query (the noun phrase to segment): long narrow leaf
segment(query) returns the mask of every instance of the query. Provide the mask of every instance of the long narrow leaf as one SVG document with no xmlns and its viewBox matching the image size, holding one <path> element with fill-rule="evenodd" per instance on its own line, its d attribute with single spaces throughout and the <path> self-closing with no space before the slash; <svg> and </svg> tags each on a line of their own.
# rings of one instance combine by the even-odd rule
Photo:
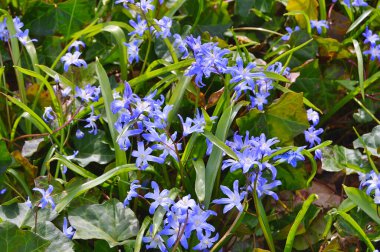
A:
<svg viewBox="0 0 380 252">
<path fill-rule="evenodd" d="M 99 185 L 100 185 L 109 179 L 119 174 L 137 170 L 137 169 L 134 164 L 124 164 L 126 165 L 119 166 L 113 169 L 94 179 L 76 187 L 67 192 L 67 195 L 63 197 L 59 203 L 57 205 L 55 209 L 58 213 L 62 211 L 74 198 Z"/>
<path fill-rule="evenodd" d="M 293 225 L 292 225 L 287 238 L 284 250 L 284 252 L 291 252 L 293 247 L 293 244 L 297 231 L 298 228 L 305 216 L 307 211 L 313 202 L 318 198 L 316 194 L 311 194 L 303 204 L 301 209 L 298 213 L 295 220 L 294 219 Z"/>
<path fill-rule="evenodd" d="M 364 72 L 363 59 L 361 49 L 359 44 L 357 40 L 353 39 L 353 43 L 355 50 L 356 55 L 358 63 L 358 64 L 359 84 L 362 97 L 364 100 Z"/>
</svg>

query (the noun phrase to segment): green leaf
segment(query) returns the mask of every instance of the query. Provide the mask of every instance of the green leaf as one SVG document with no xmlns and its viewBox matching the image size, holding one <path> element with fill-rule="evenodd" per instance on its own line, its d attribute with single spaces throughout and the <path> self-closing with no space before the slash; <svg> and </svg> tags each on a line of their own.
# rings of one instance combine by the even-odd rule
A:
<svg viewBox="0 0 380 252">
<path fill-rule="evenodd" d="M 32 209 L 31 209 L 24 203 L 18 203 L 14 204 L 5 206 L 0 206 L 0 217 L 3 221 L 7 221 L 16 225 L 19 227 L 23 227 L 25 226 L 30 227 L 34 227 L 35 223 L 35 214 Z M 50 221 L 57 217 L 57 213 L 48 208 L 40 209 L 39 208 L 37 218 L 37 223 L 41 222 Z"/>
<path fill-rule="evenodd" d="M 347 187 L 343 185 L 343 187 L 349 199 L 353 202 L 377 223 L 380 224 L 380 218 L 377 212 L 377 206 L 373 201 L 373 199 L 360 189 L 352 187 Z"/>
<path fill-rule="evenodd" d="M 294 237 L 295 239 L 296 233 L 298 228 L 305 216 L 309 208 L 314 201 L 318 198 L 316 194 L 311 194 L 303 204 L 301 209 L 298 213 L 290 230 L 287 238 L 284 250 L 284 252 L 291 252 L 293 247 Z"/>
<path fill-rule="evenodd" d="M 203 135 L 211 141 L 209 142 L 211 142 L 221 150 L 229 156 L 236 160 L 238 160 L 238 158 L 234 151 L 230 148 L 222 141 L 215 136 L 209 132 L 208 131 L 205 131 L 201 134 Z"/>
<path fill-rule="evenodd" d="M 357 40 L 353 39 L 353 43 L 356 55 L 357 56 L 358 66 L 359 84 L 361 92 L 362 97 L 364 100 L 364 73 L 363 58 L 361 49 L 359 44 Z"/>
<path fill-rule="evenodd" d="M 322 160 L 322 169 L 331 172 L 337 172 L 346 169 L 350 164 L 359 167 L 359 168 L 363 166 L 364 162 L 363 156 L 359 150 L 354 150 L 341 146 L 335 145 L 335 146 L 323 148 L 322 151 L 323 155 Z"/>
<path fill-rule="evenodd" d="M 369 9 L 363 12 L 360 17 L 355 20 L 348 29 L 346 33 L 348 33 L 355 29 L 361 22 L 367 19 L 367 18 L 371 13 L 374 9 L 370 8 L 372 9 Z"/>
<path fill-rule="evenodd" d="M 81 29 L 85 24 L 90 22 L 93 18 L 95 13 L 94 12 L 95 2 L 89 2 L 85 0 L 68 0 L 68 1 L 56 3 L 51 3 L 36 1 L 32 6 L 28 6 L 28 10 L 22 20 L 30 20 L 27 24 L 32 34 L 39 36 L 46 36 L 56 34 L 65 34 L 68 38 L 72 33 Z"/>
<path fill-rule="evenodd" d="M 58 213 L 62 211 L 74 198 L 99 185 L 103 183 L 109 179 L 121 173 L 126 173 L 128 172 L 137 170 L 134 164 L 124 164 L 126 165 L 119 166 L 112 169 L 100 176 L 83 184 L 70 188 L 70 190 L 67 190 L 66 194 L 60 201 L 57 205 L 55 209 Z"/>
<path fill-rule="evenodd" d="M 192 160 L 196 173 L 195 186 L 195 191 L 199 202 L 203 202 L 205 197 L 205 165 L 203 159 L 200 159 L 200 158 L 196 160 Z"/>
<path fill-rule="evenodd" d="M 289 12 L 294 11 L 302 11 L 308 16 L 309 20 L 318 20 L 318 4 L 317 0 L 288 0 L 288 4 L 287 4 L 286 8 Z M 300 26 L 302 28 L 306 28 L 308 24 L 307 25 L 307 21 L 303 15 L 296 15 L 295 18 Z"/>
<path fill-rule="evenodd" d="M 25 231 L 20 229 L 15 225 L 9 222 L 5 221 L 0 224 L 0 247 L 3 251 L 22 252 L 20 251 L 36 252 L 45 251 L 51 242 L 42 238 L 34 233 L 30 231 Z"/>
<path fill-rule="evenodd" d="M 264 132 L 268 137 L 278 137 L 282 144 L 287 145 L 292 145 L 294 137 L 300 134 L 310 126 L 307 120 L 306 112 L 303 106 L 303 97 L 302 93 L 295 93 L 289 92 L 282 95 L 279 99 L 275 101 L 264 111 L 260 111 L 256 109 L 251 110 L 248 114 L 236 120 L 238 127 L 239 125 L 240 132 L 244 132 L 248 130 L 251 134 L 256 136 Z"/>
<path fill-rule="evenodd" d="M 152 220 L 151 217 L 147 216 L 145 217 L 140 229 L 137 234 L 135 241 L 134 251 L 137 252 L 141 251 L 142 239 L 146 230 L 150 224 Z"/>
<path fill-rule="evenodd" d="M 378 125 L 373 128 L 371 132 L 363 135 L 361 137 L 364 142 L 366 146 L 365 146 L 373 155 L 380 156 L 380 150 L 379 152 L 380 144 L 380 125 Z M 353 143 L 354 148 L 356 149 L 361 148 L 365 148 L 360 140 L 361 139 L 356 139 Z"/>
<path fill-rule="evenodd" d="M 31 157 L 36 151 L 37 153 L 38 148 L 40 144 L 40 143 L 44 141 L 44 138 L 36 138 L 34 139 L 25 141 L 24 146 L 23 144 L 21 155 L 24 157 Z"/>
<path fill-rule="evenodd" d="M 273 252 L 275 251 L 275 247 L 271 231 L 266 213 L 262 203 L 258 196 L 256 192 L 254 192 L 253 195 L 254 203 L 257 213 L 257 215 L 261 229 L 264 235 L 266 241 L 271 252 Z"/>
<path fill-rule="evenodd" d="M 337 213 L 355 230 L 362 241 L 364 241 L 368 248 L 372 250 L 370 251 L 374 251 L 375 249 L 375 248 L 366 234 L 357 222 L 348 214 L 344 212 L 338 211 Z"/>
<path fill-rule="evenodd" d="M 109 243 L 110 247 L 125 244 L 127 240 L 137 235 L 139 228 L 138 220 L 132 210 L 124 207 L 122 203 L 115 199 L 112 199 L 102 204 L 90 205 L 77 208 L 69 212 L 69 221 L 76 230 L 76 232 L 73 238 L 76 239 L 100 239 L 105 240 Z"/>
<path fill-rule="evenodd" d="M 72 160 L 78 162 L 83 168 L 92 162 L 95 162 L 101 164 L 106 164 L 114 160 L 115 156 L 114 152 L 110 149 L 109 145 L 103 142 L 103 139 L 105 135 L 104 131 L 98 130 L 98 135 L 87 134 L 81 139 L 74 138 L 73 141 L 75 149 L 79 151 L 78 155 Z"/>
<path fill-rule="evenodd" d="M 34 230 L 39 235 L 43 238 L 51 242 L 49 246 L 46 251 L 65 252 L 67 252 L 74 251 L 73 246 L 74 248 L 74 243 L 64 235 L 64 233 L 60 230 L 52 223 L 48 221 L 45 222 L 41 222 L 37 224 L 37 228 L 32 230 Z"/>
</svg>

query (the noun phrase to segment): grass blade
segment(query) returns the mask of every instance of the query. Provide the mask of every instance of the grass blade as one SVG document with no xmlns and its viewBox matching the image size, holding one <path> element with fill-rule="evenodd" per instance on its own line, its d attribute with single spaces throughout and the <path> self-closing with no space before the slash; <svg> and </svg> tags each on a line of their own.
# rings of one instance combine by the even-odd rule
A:
<svg viewBox="0 0 380 252">
<path fill-rule="evenodd" d="M 229 156 L 236 160 L 238 160 L 238 158 L 234 151 L 231 150 L 225 143 L 220 140 L 215 136 L 209 132 L 207 131 L 205 131 L 201 134 L 203 135 L 210 140 L 213 144 L 219 148 Z"/>
<path fill-rule="evenodd" d="M 152 221 L 151 217 L 147 216 L 144 219 L 139 231 L 138 232 L 135 240 L 134 251 L 134 252 L 138 252 L 141 251 L 142 239 L 144 235 L 145 231 L 149 226 L 149 225 Z"/>
<path fill-rule="evenodd" d="M 259 199 L 257 194 L 256 191 L 253 193 L 254 199 L 254 204 L 256 209 L 257 215 L 258 220 L 261 228 L 263 232 L 265 238 L 267 242 L 269 248 L 271 252 L 277 251 L 275 249 L 274 243 L 269 224 L 265 211 L 265 210 L 260 199 Z"/>
<path fill-rule="evenodd" d="M 284 252 L 291 252 L 293 247 L 293 244 L 296 234 L 298 228 L 305 216 L 307 211 L 311 205 L 318 197 L 316 194 L 311 194 L 303 204 L 301 209 L 298 213 L 294 222 L 289 231 L 284 250 Z"/>
<path fill-rule="evenodd" d="M 73 163 L 60 154 L 56 153 L 54 157 L 48 161 L 48 163 L 49 165 L 51 161 L 56 160 L 63 164 L 69 169 L 73 171 L 73 172 L 86 178 L 90 178 L 93 179 L 97 177 L 96 175 L 81 167 Z"/>
<path fill-rule="evenodd" d="M 66 194 L 57 205 L 55 209 L 57 213 L 59 213 L 76 197 L 97 186 L 100 185 L 109 179 L 119 174 L 137 170 L 137 169 L 134 164 L 124 164 L 126 165 L 119 166 L 112 169 L 100 176 L 92 180 L 85 183 L 74 188 L 69 191 L 65 192 Z"/>
</svg>

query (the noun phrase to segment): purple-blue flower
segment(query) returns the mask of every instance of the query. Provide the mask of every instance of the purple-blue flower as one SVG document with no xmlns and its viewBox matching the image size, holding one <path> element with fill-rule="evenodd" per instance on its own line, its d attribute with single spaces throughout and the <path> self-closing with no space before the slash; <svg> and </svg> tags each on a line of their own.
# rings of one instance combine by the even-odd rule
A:
<svg viewBox="0 0 380 252">
<path fill-rule="evenodd" d="M 310 21 L 311 25 L 312 28 L 316 28 L 319 35 L 320 34 L 322 33 L 322 29 L 323 27 L 327 29 L 329 28 L 329 26 L 326 20 L 312 20 Z"/>
<path fill-rule="evenodd" d="M 297 25 L 294 29 L 293 31 L 293 29 L 289 27 L 285 27 L 285 28 L 288 33 L 282 36 L 281 39 L 285 41 L 288 41 L 290 38 L 292 33 L 296 31 L 299 31 L 300 29 L 299 25 L 298 27 Z"/>
<path fill-rule="evenodd" d="M 264 195 L 268 195 L 275 199 L 276 200 L 278 200 L 278 196 L 274 191 L 273 193 L 272 189 L 282 184 L 280 180 L 274 180 L 270 183 L 268 183 L 268 180 L 262 176 L 261 172 L 260 171 L 257 175 L 257 181 L 256 178 L 256 173 L 252 173 L 251 180 L 251 182 L 247 189 L 249 190 L 247 191 L 253 191 L 255 188 L 255 182 L 256 184 L 256 191 L 259 198 L 263 196 Z"/>
<path fill-rule="evenodd" d="M 159 30 L 156 30 L 156 35 L 157 37 L 166 38 L 170 36 L 171 36 L 171 34 L 170 30 L 172 26 L 172 19 L 166 16 L 163 17 L 163 18 L 159 20 L 155 19 L 154 20 L 156 24 L 159 28 Z"/>
<path fill-rule="evenodd" d="M 379 45 L 373 46 L 370 47 L 369 50 L 364 51 L 363 54 L 366 55 L 370 55 L 370 60 L 372 61 L 376 60 L 376 57 L 379 61 L 380 59 L 380 43 Z"/>
<path fill-rule="evenodd" d="M 138 7 L 142 9 L 141 10 L 145 13 L 146 13 L 150 10 L 154 10 L 154 6 L 151 4 L 153 0 L 140 0 L 140 3 L 136 3 L 137 8 Z"/>
<path fill-rule="evenodd" d="M 215 215 L 217 214 L 213 211 L 209 210 L 202 210 L 198 205 L 191 210 L 189 210 L 188 220 L 188 224 L 186 225 L 185 232 L 187 237 L 190 237 L 192 231 L 194 230 L 198 233 L 202 232 L 206 230 L 213 232 L 215 231 L 215 227 L 208 223 L 207 224 L 207 220 L 211 215 Z"/>
<path fill-rule="evenodd" d="M 136 39 L 134 39 L 128 43 L 122 43 L 127 47 L 128 57 L 128 61 L 131 65 L 133 62 L 134 61 L 139 62 L 139 46 L 142 41 L 143 40 Z"/>
<path fill-rule="evenodd" d="M 16 36 L 21 43 L 25 46 L 28 43 L 33 42 L 37 42 L 37 39 L 30 39 L 28 38 L 29 30 L 30 29 L 26 29 L 23 33 L 23 31 L 18 32 L 16 35 Z"/>
<path fill-rule="evenodd" d="M 74 227 L 70 226 L 68 228 L 68 222 L 66 217 L 64 217 L 63 230 L 64 235 L 69 239 L 72 239 L 73 235 L 74 237 L 75 231 Z"/>
<path fill-rule="evenodd" d="M 142 186 L 138 184 L 139 182 L 138 180 L 134 180 L 131 184 L 130 186 L 130 190 L 128 192 L 123 204 L 124 204 L 124 207 L 126 207 L 132 199 L 139 196 L 139 195 L 136 191 L 136 189 L 140 188 Z"/>
<path fill-rule="evenodd" d="M 84 137 L 84 133 L 79 129 L 77 129 L 76 134 L 76 138 L 78 139 L 82 139 Z"/>
<path fill-rule="evenodd" d="M 153 182 L 152 180 L 151 185 L 154 190 L 153 194 L 152 192 L 148 193 L 144 196 L 145 198 L 154 200 L 154 202 L 152 202 L 149 209 L 149 212 L 152 216 L 158 206 L 162 206 L 164 209 L 168 211 L 171 204 L 172 205 L 174 203 L 172 199 L 169 198 L 169 190 L 165 189 L 160 192 L 158 185 L 154 180 Z"/>
<path fill-rule="evenodd" d="M 55 207 L 55 204 L 53 198 L 52 199 L 51 194 L 54 188 L 52 185 L 49 185 L 47 190 L 46 191 L 42 189 L 38 188 L 33 188 L 34 191 L 37 191 L 41 193 L 42 194 L 42 198 L 38 206 L 42 208 L 45 208 L 49 203 L 54 211 Z"/>
<path fill-rule="evenodd" d="M 301 152 L 304 148 L 305 147 L 300 147 L 296 149 L 298 150 L 290 150 L 287 152 L 281 155 L 276 156 L 274 159 L 280 159 L 281 162 L 285 162 L 285 161 L 291 165 L 292 167 L 296 167 L 298 161 L 304 161 L 305 159 L 305 158 L 301 153 Z"/>
<path fill-rule="evenodd" d="M 76 41 L 75 41 L 69 46 L 68 51 L 71 51 L 72 48 L 75 48 L 76 51 L 79 51 L 81 45 L 84 49 L 86 47 L 85 43 L 79 40 L 78 40 Z"/>
<path fill-rule="evenodd" d="M 150 232 L 151 236 L 147 236 L 142 238 L 142 241 L 145 243 L 150 243 L 146 245 L 146 249 L 160 249 L 161 252 L 163 252 L 167 251 L 166 247 L 165 246 L 164 241 L 160 234 L 158 233 L 157 233 L 153 235 L 153 225 L 151 225 L 150 228 Z"/>
<path fill-rule="evenodd" d="M 178 238 L 179 235 L 181 235 L 180 242 L 182 246 L 186 249 L 188 249 L 188 244 L 187 239 L 184 233 L 180 231 L 182 231 L 185 227 L 185 223 L 181 223 L 177 220 L 174 220 L 172 216 L 170 216 L 166 219 L 168 220 L 168 224 L 164 226 L 163 230 L 159 234 L 164 235 L 170 236 L 167 241 L 167 244 L 169 248 L 173 247 L 174 244 Z"/>
<path fill-rule="evenodd" d="M 239 211 L 239 212 L 243 211 L 243 206 L 241 202 L 244 198 L 246 194 L 246 192 L 245 191 L 239 192 L 239 181 L 235 180 L 233 184 L 233 191 L 231 191 L 228 187 L 221 185 L 220 187 L 222 191 L 227 197 L 228 198 L 215 199 L 212 203 L 219 204 L 226 204 L 226 205 L 223 210 L 224 214 L 229 211 L 234 207 L 236 207 Z"/>
<path fill-rule="evenodd" d="M 367 27 L 366 26 L 366 31 L 362 34 L 365 38 L 364 43 L 368 43 L 372 46 L 375 46 L 377 41 L 379 41 L 380 39 L 379 35 L 375 33 L 371 32 L 373 31 L 371 30 Z"/>
<path fill-rule="evenodd" d="M 164 163 L 164 159 L 161 157 L 157 157 L 153 155 L 150 155 L 153 151 L 150 147 L 144 148 L 144 143 L 142 142 L 138 142 L 138 149 L 133 151 L 131 155 L 134 157 L 136 157 L 136 165 L 139 169 L 144 170 L 149 166 L 148 161 L 151 162 L 155 162 L 160 164 Z"/>
<path fill-rule="evenodd" d="M 92 87 L 89 83 L 88 85 L 86 85 L 84 89 L 80 88 L 77 85 L 75 88 L 75 97 L 80 98 L 85 102 L 90 102 L 90 100 L 94 102 L 98 101 L 100 92 L 101 92 L 99 87 L 93 86 Z"/>
<path fill-rule="evenodd" d="M 269 97 L 269 92 L 264 92 L 266 93 L 256 93 L 255 96 L 251 96 L 250 98 L 251 102 L 251 108 L 257 107 L 259 111 L 260 110 L 263 110 L 263 106 L 268 103 L 267 97 Z"/>
<path fill-rule="evenodd" d="M 206 251 L 206 250 L 211 248 L 216 241 L 217 241 L 219 237 L 218 233 L 213 237 L 211 239 L 211 232 L 207 230 L 206 229 L 205 234 L 203 232 L 199 232 L 197 233 L 197 237 L 200 242 L 199 244 L 194 247 L 193 246 L 193 250 L 201 250 Z"/>
<path fill-rule="evenodd" d="M 179 34 L 174 34 L 173 36 L 175 39 L 173 43 L 173 45 L 182 55 L 181 59 L 182 58 L 183 59 L 187 58 L 189 54 L 188 51 L 187 47 L 185 42 Z"/>
<path fill-rule="evenodd" d="M 88 124 L 83 127 L 88 128 L 90 128 L 91 129 L 87 132 L 94 135 L 98 134 L 97 133 L 97 131 L 96 120 L 98 120 L 100 116 L 100 115 L 95 116 L 94 113 L 94 108 L 95 107 L 91 106 L 92 112 L 91 112 L 89 117 L 84 120 L 88 123 Z"/>
<path fill-rule="evenodd" d="M 128 34 L 131 35 L 131 36 L 136 34 L 140 36 L 143 36 L 144 33 L 148 28 L 146 20 L 142 20 L 140 16 L 141 15 L 137 15 L 137 22 L 133 21 L 135 20 L 131 20 L 129 21 L 130 25 L 135 29 L 133 31 Z"/>
<path fill-rule="evenodd" d="M 316 143 L 319 144 L 321 143 L 321 140 L 319 136 L 322 132 L 323 134 L 323 129 L 315 129 L 313 126 L 308 129 L 309 130 L 304 131 L 305 136 L 305 140 L 310 144 L 310 147 L 313 147 Z"/>
<path fill-rule="evenodd" d="M 310 120 L 313 124 L 311 125 L 316 126 L 319 122 L 319 114 L 311 108 L 307 110 L 307 118 L 309 122 Z"/>
<path fill-rule="evenodd" d="M 53 109 L 49 106 L 50 107 L 46 107 L 44 108 L 43 119 L 45 122 L 49 122 L 55 120 L 55 117 Z"/>
<path fill-rule="evenodd" d="M 61 58 L 61 62 L 64 63 L 64 71 L 67 72 L 70 65 L 74 65 L 78 67 L 82 67 L 87 68 L 87 64 L 83 59 L 79 59 L 81 53 L 77 51 L 76 50 L 73 54 L 70 52 L 68 52 Z"/>
</svg>

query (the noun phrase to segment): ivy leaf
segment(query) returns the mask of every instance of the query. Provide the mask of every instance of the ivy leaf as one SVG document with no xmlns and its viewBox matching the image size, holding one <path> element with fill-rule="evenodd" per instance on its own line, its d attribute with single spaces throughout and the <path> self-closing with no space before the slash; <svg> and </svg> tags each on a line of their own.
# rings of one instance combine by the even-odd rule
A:
<svg viewBox="0 0 380 252">
<path fill-rule="evenodd" d="M 49 3 L 42 1 L 35 1 L 34 6 L 29 6 L 25 16 L 23 18 L 24 23 L 28 24 L 28 28 L 30 29 L 32 34 L 39 36 L 50 36 L 57 33 L 69 36 L 73 33 L 80 30 L 85 24 L 90 23 L 94 15 L 95 2 L 90 2 L 86 0 L 69 0 L 58 3 Z"/>
<path fill-rule="evenodd" d="M 47 247 L 47 251 L 62 252 L 69 252 L 73 251 L 74 243 L 64 235 L 62 231 L 57 228 L 54 224 L 48 221 L 44 222 L 41 222 L 37 224 L 36 233 L 45 239 L 51 242 L 48 248 Z"/>
<path fill-rule="evenodd" d="M 112 199 L 102 204 L 98 204 L 83 206 L 75 209 L 69 212 L 69 221 L 76 230 L 74 237 L 74 239 L 99 239 L 106 240 L 111 247 L 127 243 L 129 239 L 137 235 L 139 228 L 138 220 L 132 210 L 128 208 L 124 208 L 123 204 L 115 199 Z"/>
<path fill-rule="evenodd" d="M 26 251 L 33 252 L 44 251 L 49 246 L 50 242 L 30 231 L 25 231 L 18 228 L 15 224 L 5 221 L 0 224 L 0 248 L 4 251 Z"/>
<path fill-rule="evenodd" d="M 294 11 L 304 11 L 308 16 L 310 20 L 318 20 L 318 1 L 316 0 L 288 0 L 288 4 L 287 4 L 286 8 L 289 12 Z M 305 23 L 307 22 L 303 15 L 299 14 L 300 15 L 295 15 L 295 18 L 301 28 L 305 28 L 307 24 Z"/>
<path fill-rule="evenodd" d="M 359 150 L 354 150 L 346 148 L 342 146 L 336 145 L 332 147 L 326 147 L 322 149 L 323 156 L 321 162 L 322 160 L 322 169 L 326 171 L 333 172 L 337 172 L 342 170 L 348 168 L 348 166 L 353 165 L 360 168 L 362 167 L 366 167 L 367 163 L 363 156 Z"/>
<path fill-rule="evenodd" d="M 33 211 L 24 203 L 18 203 L 14 204 L 5 206 L 0 206 L 0 217 L 3 221 L 7 221 L 16 225 L 19 227 L 29 226 L 27 227 L 34 227 L 35 223 L 35 215 Z M 38 209 L 38 214 L 37 223 L 41 222 L 50 221 L 57 217 L 57 213 L 48 208 Z"/>
<path fill-rule="evenodd" d="M 294 137 L 298 135 L 308 128 L 309 124 L 307 119 L 306 112 L 303 106 L 303 94 L 301 93 L 288 92 L 282 95 L 279 99 L 275 101 L 264 111 L 260 111 L 256 109 L 251 110 L 246 116 L 237 119 L 237 125 L 239 126 L 240 132 L 250 131 L 250 133 L 256 136 L 264 132 L 269 137 L 278 137 L 282 144 L 287 145 L 292 145 Z"/>
<path fill-rule="evenodd" d="M 362 140 L 358 139 L 356 139 L 353 143 L 353 145 L 355 149 L 360 148 L 364 148 L 364 147 L 362 143 L 363 140 L 368 150 L 374 155 L 380 157 L 380 125 L 374 127 L 370 133 L 365 134 L 361 136 Z"/>
<path fill-rule="evenodd" d="M 80 139 L 74 138 L 73 142 L 74 142 L 75 149 L 79 151 L 78 155 L 73 160 L 79 163 L 83 167 L 87 166 L 90 162 L 95 162 L 99 164 L 107 164 L 115 158 L 115 154 L 110 148 L 108 144 L 104 143 L 103 139 L 105 135 L 104 131 L 99 130 L 97 135 L 85 134 L 84 138 Z"/>
</svg>

